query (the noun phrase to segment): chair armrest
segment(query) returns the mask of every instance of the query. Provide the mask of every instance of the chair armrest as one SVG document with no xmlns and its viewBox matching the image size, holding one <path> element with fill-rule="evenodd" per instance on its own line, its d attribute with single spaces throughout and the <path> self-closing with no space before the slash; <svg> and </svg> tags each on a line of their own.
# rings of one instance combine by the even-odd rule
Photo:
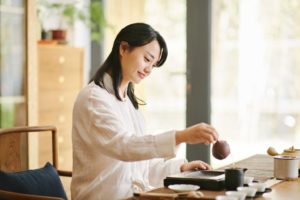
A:
<svg viewBox="0 0 300 200">
<path fill-rule="evenodd" d="M 9 200 L 65 200 L 62 198 L 58 197 L 54 197 L 38 195 L 28 194 L 13 192 L 10 191 L 0 190 L 0 199 Z"/>
<path fill-rule="evenodd" d="M 72 171 L 58 170 L 57 171 L 60 176 L 71 177 L 72 177 Z"/>
</svg>

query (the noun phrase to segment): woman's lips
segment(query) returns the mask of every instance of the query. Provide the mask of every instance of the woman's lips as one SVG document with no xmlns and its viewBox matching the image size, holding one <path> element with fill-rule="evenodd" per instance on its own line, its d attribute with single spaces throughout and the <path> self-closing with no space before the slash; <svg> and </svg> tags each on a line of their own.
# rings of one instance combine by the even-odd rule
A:
<svg viewBox="0 0 300 200">
<path fill-rule="evenodd" d="M 145 76 L 146 75 L 140 72 L 138 72 L 139 77 L 140 77 L 142 80 Z"/>
</svg>

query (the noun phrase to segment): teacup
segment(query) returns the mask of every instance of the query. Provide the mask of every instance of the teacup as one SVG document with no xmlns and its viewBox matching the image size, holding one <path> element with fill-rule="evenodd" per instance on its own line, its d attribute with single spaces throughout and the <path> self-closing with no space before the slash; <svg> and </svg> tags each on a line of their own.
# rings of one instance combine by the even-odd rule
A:
<svg viewBox="0 0 300 200">
<path fill-rule="evenodd" d="M 257 191 L 257 188 L 253 187 L 238 187 L 237 190 L 243 192 L 245 192 L 247 197 L 254 197 Z"/>
<path fill-rule="evenodd" d="M 258 192 L 265 192 L 266 186 L 266 184 L 261 182 L 251 182 L 253 183 L 249 183 L 249 187 L 253 187 L 257 189 Z"/>
<path fill-rule="evenodd" d="M 252 182 L 253 182 L 254 178 L 255 177 L 245 176 L 244 179 L 244 186 L 246 184 L 247 185 Z"/>
<path fill-rule="evenodd" d="M 225 192 L 226 196 L 233 197 L 237 197 L 238 199 L 239 200 L 245 200 L 246 196 L 246 193 L 245 192 L 237 191 L 229 191 Z"/>
</svg>

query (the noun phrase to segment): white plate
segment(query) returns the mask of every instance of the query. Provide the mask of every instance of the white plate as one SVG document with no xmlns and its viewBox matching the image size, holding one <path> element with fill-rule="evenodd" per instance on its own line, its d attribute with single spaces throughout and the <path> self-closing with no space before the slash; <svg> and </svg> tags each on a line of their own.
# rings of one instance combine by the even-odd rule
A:
<svg viewBox="0 0 300 200">
<path fill-rule="evenodd" d="M 182 192 L 195 191 L 201 188 L 199 187 L 201 186 L 189 184 L 172 184 L 174 185 L 169 185 L 168 188 L 176 192 Z"/>
</svg>

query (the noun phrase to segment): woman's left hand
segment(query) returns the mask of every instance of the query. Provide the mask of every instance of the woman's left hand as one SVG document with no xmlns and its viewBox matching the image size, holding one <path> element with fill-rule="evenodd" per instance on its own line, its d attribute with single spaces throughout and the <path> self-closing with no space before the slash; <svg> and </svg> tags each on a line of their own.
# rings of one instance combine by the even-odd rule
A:
<svg viewBox="0 0 300 200">
<path fill-rule="evenodd" d="M 194 161 L 190 161 L 192 162 L 185 163 L 181 165 L 180 170 L 181 172 L 195 170 L 209 170 L 213 168 L 208 164 L 200 160 L 196 160 Z"/>
</svg>

